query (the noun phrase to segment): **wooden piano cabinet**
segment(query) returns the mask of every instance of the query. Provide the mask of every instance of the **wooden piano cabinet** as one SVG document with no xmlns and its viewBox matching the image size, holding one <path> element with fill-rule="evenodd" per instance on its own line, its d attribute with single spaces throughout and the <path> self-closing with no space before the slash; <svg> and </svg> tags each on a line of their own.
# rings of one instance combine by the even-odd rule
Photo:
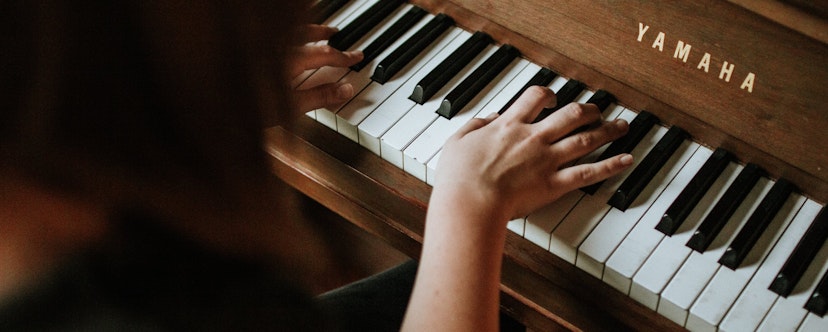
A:
<svg viewBox="0 0 828 332">
<path fill-rule="evenodd" d="M 412 257 L 418 257 L 421 249 L 426 207 L 431 189 L 426 184 L 393 166 L 351 141 L 308 118 L 302 117 L 289 129 L 277 126 L 266 131 L 266 151 L 270 154 L 274 173 L 287 183 L 352 222 L 383 239 L 402 252 Z M 683 329 L 582 271 L 522 238 L 510 232 L 505 251 L 501 287 L 502 309 L 529 327 L 539 331 L 560 330 L 614 331 L 625 330 L 651 330 L 666 331 Z"/>
<path fill-rule="evenodd" d="M 797 17 L 807 17 L 810 25 L 801 24 L 807 31 L 828 27 L 828 20 L 813 17 L 797 9 L 779 3 L 775 6 L 788 9 L 773 13 L 755 3 L 749 8 L 721 0 L 684 1 L 605 0 L 601 1 L 498 0 L 494 1 L 463 0 L 412 0 L 433 13 L 444 12 L 451 16 L 465 29 L 487 31 L 497 42 L 514 44 L 525 57 L 565 76 L 584 82 L 592 89 L 604 89 L 614 94 L 621 104 L 635 110 L 647 110 L 657 115 L 665 125 L 678 125 L 691 134 L 694 140 L 710 147 L 724 147 L 736 155 L 742 163 L 752 162 L 762 165 L 774 178 L 785 177 L 792 181 L 807 195 L 822 203 L 828 201 L 828 143 L 825 137 L 828 130 L 828 47 L 823 34 L 804 34 L 776 21 L 795 21 Z M 686 61 L 675 57 L 679 41 L 690 46 Z M 733 66 L 729 82 L 719 78 L 725 62 Z M 754 76 L 752 93 L 742 87 L 751 72 Z M 702 65 L 706 54 L 710 54 L 707 72 Z M 642 26 L 647 28 L 639 42 L 638 37 Z M 656 42 L 663 34 L 663 48 Z M 761 10 L 760 14 L 749 9 Z"/>
</svg>

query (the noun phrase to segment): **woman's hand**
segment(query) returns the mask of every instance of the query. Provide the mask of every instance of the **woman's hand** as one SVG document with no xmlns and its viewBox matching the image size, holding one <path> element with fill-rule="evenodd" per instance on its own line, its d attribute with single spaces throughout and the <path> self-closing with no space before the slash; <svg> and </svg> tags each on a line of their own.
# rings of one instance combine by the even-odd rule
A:
<svg viewBox="0 0 828 332">
<path fill-rule="evenodd" d="M 440 158 L 432 201 L 453 200 L 471 208 L 490 209 L 493 216 L 503 223 L 515 217 L 524 216 L 570 191 L 605 179 L 621 172 L 633 162 L 630 155 L 624 154 L 595 163 L 567 166 L 572 162 L 603 145 L 624 135 L 629 128 L 625 120 L 602 121 L 599 109 L 593 104 L 569 104 L 536 123 L 531 123 L 543 108 L 555 106 L 555 96 L 547 87 L 531 87 L 501 116 L 491 116 L 485 119 L 475 118 L 449 139 Z M 589 126 L 587 130 L 568 136 L 573 131 L 584 126 Z"/>
<path fill-rule="evenodd" d="M 316 69 L 326 66 L 339 67 L 348 67 L 357 63 L 363 59 L 363 51 L 351 51 L 343 52 L 325 44 L 316 44 L 317 41 L 326 40 L 339 30 L 335 28 L 319 25 L 307 25 L 306 30 L 306 44 L 297 48 L 288 69 L 288 73 L 292 79 L 302 74 L 305 70 Z M 293 91 L 295 104 L 299 111 L 305 112 L 324 107 L 333 107 L 339 105 L 353 97 L 355 92 L 353 87 L 350 83 L 340 84 L 333 82 L 311 87 L 304 87 L 300 90 Z"/>
</svg>

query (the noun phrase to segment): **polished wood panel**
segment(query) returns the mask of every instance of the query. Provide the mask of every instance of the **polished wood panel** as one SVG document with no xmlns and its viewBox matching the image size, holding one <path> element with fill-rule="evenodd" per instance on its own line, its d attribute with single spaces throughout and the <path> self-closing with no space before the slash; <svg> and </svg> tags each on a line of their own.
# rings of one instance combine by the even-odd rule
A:
<svg viewBox="0 0 828 332">
<path fill-rule="evenodd" d="M 617 96 L 621 104 L 636 110 L 647 110 L 657 115 L 666 125 L 679 124 L 704 146 L 729 148 L 743 162 L 759 163 L 774 177 L 786 177 L 801 188 L 805 194 L 821 202 L 828 201 L 828 141 L 824 139 L 828 126 L 828 96 L 825 92 L 828 80 L 828 45 L 736 4 L 724 1 L 665 2 L 661 1 L 530 1 L 514 0 L 492 1 L 458 0 L 450 1 L 417 0 L 411 1 L 434 12 L 446 12 L 467 29 L 488 31 L 497 41 L 517 46 L 525 56 L 562 74 L 584 82 L 593 89 L 603 88 Z M 692 46 L 687 63 L 673 57 L 679 39 Z M 730 83 L 718 78 L 724 61 L 734 65 Z M 756 75 L 753 93 L 739 88 L 750 71 Z M 709 72 L 696 68 L 706 52 L 711 55 Z M 659 31 L 666 35 L 662 52 L 652 47 Z M 650 26 L 642 41 L 638 43 L 639 22 Z"/>
</svg>

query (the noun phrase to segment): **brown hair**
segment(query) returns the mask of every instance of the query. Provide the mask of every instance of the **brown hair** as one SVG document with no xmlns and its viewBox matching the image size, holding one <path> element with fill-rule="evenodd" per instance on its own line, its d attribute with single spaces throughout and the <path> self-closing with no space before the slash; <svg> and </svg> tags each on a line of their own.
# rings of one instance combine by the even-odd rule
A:
<svg viewBox="0 0 828 332">
<path fill-rule="evenodd" d="M 0 102 L 0 169 L 22 170 L 35 181 L 71 195 L 102 202 L 109 206 L 141 206 L 170 219 L 195 220 L 206 225 L 241 219 L 259 219 L 262 223 L 273 216 L 274 193 L 262 146 L 262 128 L 277 121 L 289 108 L 283 66 L 288 50 L 297 40 L 298 28 L 308 4 L 301 1 L 214 1 L 192 3 L 185 1 L 104 1 L 97 2 L 33 1 L 10 1 L 0 5 L 0 41 L 4 54 L 0 60 L 0 85 L 7 95 Z"/>
</svg>

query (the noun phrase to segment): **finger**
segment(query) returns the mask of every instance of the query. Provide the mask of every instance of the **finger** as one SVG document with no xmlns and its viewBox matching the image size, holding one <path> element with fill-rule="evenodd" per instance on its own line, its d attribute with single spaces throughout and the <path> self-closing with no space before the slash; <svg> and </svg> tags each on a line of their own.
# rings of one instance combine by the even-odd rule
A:
<svg viewBox="0 0 828 332">
<path fill-rule="evenodd" d="M 547 139 L 550 143 L 557 141 L 580 127 L 595 123 L 601 120 L 601 113 L 597 106 L 593 104 L 588 104 L 570 103 L 550 115 L 538 123 L 535 128 L 541 131 L 541 135 Z"/>
<path fill-rule="evenodd" d="M 552 145 L 553 153 L 558 156 L 560 161 L 564 164 L 577 159 L 585 155 L 609 142 L 619 138 L 626 134 L 629 128 L 628 123 L 622 119 L 603 123 L 598 127 L 569 136 Z"/>
<path fill-rule="evenodd" d="M 364 55 L 362 51 L 352 51 L 342 52 L 328 45 L 305 45 L 298 48 L 298 52 L 292 73 L 292 77 L 301 74 L 304 70 L 320 68 L 325 66 L 340 67 L 348 67 L 357 63 L 362 60 Z"/>
<path fill-rule="evenodd" d="M 511 119 L 516 119 L 524 123 L 529 123 L 534 120 L 543 108 L 555 106 L 556 100 L 555 94 L 549 88 L 541 86 L 531 86 L 523 92 L 519 98 L 509 107 L 507 111 L 503 113 L 504 117 Z"/>
<path fill-rule="evenodd" d="M 453 138 L 457 138 L 465 136 L 468 133 L 481 128 L 490 123 L 498 117 L 498 113 L 493 113 L 485 118 L 478 118 L 476 117 L 472 119 L 465 124 L 455 133 Z"/>
<path fill-rule="evenodd" d="M 567 192 L 605 180 L 620 173 L 632 165 L 634 161 L 630 154 L 622 154 L 594 163 L 578 165 L 562 169 L 553 175 L 553 183 L 555 183 Z"/>
<path fill-rule="evenodd" d="M 327 40 L 337 32 L 340 31 L 336 28 L 323 25 L 313 24 L 308 24 L 305 28 L 305 42 L 314 42 L 323 40 Z"/>
<path fill-rule="evenodd" d="M 318 86 L 310 89 L 294 91 L 294 97 L 296 101 L 296 106 L 300 111 L 305 112 L 321 108 L 337 108 L 354 96 L 355 92 L 353 85 L 349 83 L 341 84 L 331 83 Z"/>
</svg>

